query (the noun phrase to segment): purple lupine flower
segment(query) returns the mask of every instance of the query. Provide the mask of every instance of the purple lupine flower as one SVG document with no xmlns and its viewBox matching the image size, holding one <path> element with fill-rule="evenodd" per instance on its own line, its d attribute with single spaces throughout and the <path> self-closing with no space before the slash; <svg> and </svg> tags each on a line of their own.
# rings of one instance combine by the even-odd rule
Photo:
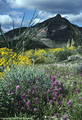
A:
<svg viewBox="0 0 82 120">
<path fill-rule="evenodd" d="M 58 96 L 55 96 L 56 101 L 58 98 Z"/>
<path fill-rule="evenodd" d="M 18 84 L 16 87 L 16 90 L 19 90 L 20 88 L 20 86 Z"/>
<path fill-rule="evenodd" d="M 39 86 L 35 86 L 34 88 L 36 92 L 38 88 L 38 87 Z"/>
<path fill-rule="evenodd" d="M 80 97 L 79 100 L 82 100 L 82 97 Z"/>
<path fill-rule="evenodd" d="M 80 75 L 81 76 L 82 76 L 81 72 Z"/>
<path fill-rule="evenodd" d="M 49 88 L 47 92 L 49 94 L 51 92 Z"/>
<path fill-rule="evenodd" d="M 52 95 L 54 98 L 55 94 L 55 93 L 53 93 Z"/>
<path fill-rule="evenodd" d="M 58 80 L 54 81 L 53 86 L 58 86 L 58 81 L 56 81 Z"/>
<path fill-rule="evenodd" d="M 78 83 L 81 84 L 81 81 Z"/>
<path fill-rule="evenodd" d="M 59 113 L 56 113 L 56 117 L 60 116 L 59 115 Z"/>
<path fill-rule="evenodd" d="M 53 86 L 51 86 L 50 89 L 53 90 Z"/>
<path fill-rule="evenodd" d="M 55 76 L 52 76 L 52 81 L 55 81 Z"/>
<path fill-rule="evenodd" d="M 69 119 L 68 118 L 68 116 L 64 115 L 62 118 L 65 120 Z"/>
<path fill-rule="evenodd" d="M 24 92 L 22 95 L 22 99 L 26 99 L 27 97 L 27 96 Z"/>
<path fill-rule="evenodd" d="M 62 89 L 60 86 L 58 89 L 59 93 Z"/>
<path fill-rule="evenodd" d="M 22 103 L 22 101 L 17 102 L 21 105 Z"/>
<path fill-rule="evenodd" d="M 34 111 L 35 112 L 37 112 L 37 108 L 35 106 Z"/>
<path fill-rule="evenodd" d="M 21 84 L 23 81 L 24 80 L 20 80 Z"/>
<path fill-rule="evenodd" d="M 72 101 L 70 99 L 68 102 L 68 106 L 71 107 L 72 107 Z"/>
<path fill-rule="evenodd" d="M 31 103 L 29 99 L 26 103 L 27 108 L 30 108 L 30 105 Z"/>
<path fill-rule="evenodd" d="M 61 97 L 63 97 L 63 94 L 60 94 Z"/>
<path fill-rule="evenodd" d="M 32 90 L 33 89 L 28 89 L 28 93 L 29 91 L 31 94 Z"/>
<path fill-rule="evenodd" d="M 63 103 L 63 101 L 58 102 L 60 103 L 61 106 Z"/>
<path fill-rule="evenodd" d="M 56 92 L 56 89 L 52 90 L 55 92 Z"/>
<path fill-rule="evenodd" d="M 52 97 L 54 98 L 52 99 L 56 101 L 58 97 L 59 96 L 55 96 L 56 97 Z"/>
<path fill-rule="evenodd" d="M 81 91 L 80 88 L 76 89 L 77 94 L 78 93 L 82 92 Z"/>
<path fill-rule="evenodd" d="M 15 94 L 15 90 L 11 91 L 10 92 L 11 95 Z"/>
<path fill-rule="evenodd" d="M 38 104 L 39 102 L 39 98 L 37 96 L 35 99 L 35 103 Z"/>
<path fill-rule="evenodd" d="M 38 76 L 37 80 L 40 81 L 40 78 Z"/>
<path fill-rule="evenodd" d="M 55 92 L 55 96 L 58 96 L 58 92 Z"/>
<path fill-rule="evenodd" d="M 78 83 L 75 81 L 72 83 L 76 85 Z"/>
<path fill-rule="evenodd" d="M 50 104 L 53 104 L 53 100 L 49 100 Z"/>
<path fill-rule="evenodd" d="M 33 89 L 31 92 L 34 96 L 35 92 Z"/>
</svg>

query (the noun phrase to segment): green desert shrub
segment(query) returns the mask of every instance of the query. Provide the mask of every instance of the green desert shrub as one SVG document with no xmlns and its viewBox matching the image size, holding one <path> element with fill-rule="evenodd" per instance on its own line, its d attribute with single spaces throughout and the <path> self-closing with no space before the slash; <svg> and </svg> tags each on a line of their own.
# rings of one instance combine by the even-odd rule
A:
<svg viewBox="0 0 82 120">
<path fill-rule="evenodd" d="M 72 55 L 68 57 L 68 60 L 71 61 L 82 60 L 82 57 L 78 55 Z"/>
<path fill-rule="evenodd" d="M 82 46 L 78 46 L 77 48 L 77 52 L 82 55 Z"/>
<path fill-rule="evenodd" d="M 61 61 L 65 60 L 70 56 L 76 53 L 75 52 L 75 51 L 70 50 L 66 49 L 63 51 L 63 50 L 59 52 L 57 52 L 55 53 L 56 59 L 56 61 Z"/>
<path fill-rule="evenodd" d="M 79 65 L 78 63 L 76 70 L 77 68 L 77 73 L 82 73 L 82 63 L 81 63 Z"/>
</svg>

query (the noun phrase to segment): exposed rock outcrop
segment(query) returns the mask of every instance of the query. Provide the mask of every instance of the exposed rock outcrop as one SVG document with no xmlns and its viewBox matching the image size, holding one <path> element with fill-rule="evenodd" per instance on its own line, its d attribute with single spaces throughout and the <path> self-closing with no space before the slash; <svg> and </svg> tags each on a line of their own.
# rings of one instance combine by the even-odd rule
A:
<svg viewBox="0 0 82 120">
<path fill-rule="evenodd" d="M 36 44 L 37 42 L 38 39 L 37 49 L 39 46 L 40 48 L 49 47 L 53 48 L 62 46 L 63 45 L 67 44 L 68 40 L 69 41 L 71 45 L 71 40 L 74 40 L 76 46 L 77 45 L 81 45 L 82 43 L 82 27 L 79 27 L 71 23 L 65 18 L 61 17 L 60 13 L 59 15 L 58 13 L 55 17 L 48 19 L 31 27 L 31 29 L 30 27 L 31 31 L 38 31 L 33 34 L 35 34 L 33 38 L 35 40 L 32 40 L 29 44 L 29 46 L 31 46 L 31 48 L 35 48 L 33 47 L 36 46 L 35 44 L 34 46 L 34 41 L 35 43 Z M 11 39 L 16 42 L 17 39 L 21 36 L 22 36 L 26 39 L 28 39 L 29 34 L 31 37 L 30 33 L 32 32 L 28 32 L 29 30 L 29 28 L 24 27 L 20 29 L 18 28 L 13 31 L 12 30 L 6 33 L 5 34 L 7 40 L 9 41 Z M 2 41 L 2 37 L 0 37 L 0 41 Z M 33 46 L 32 47 L 32 43 L 33 41 Z M 39 44 L 40 42 L 40 46 Z M 30 44 L 31 42 L 31 45 Z M 28 48 L 28 45 L 27 46 Z"/>
</svg>

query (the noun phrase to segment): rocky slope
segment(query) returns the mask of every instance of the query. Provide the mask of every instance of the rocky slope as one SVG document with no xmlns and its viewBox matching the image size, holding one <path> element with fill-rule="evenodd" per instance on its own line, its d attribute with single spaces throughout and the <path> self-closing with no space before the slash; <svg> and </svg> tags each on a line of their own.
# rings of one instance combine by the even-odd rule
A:
<svg viewBox="0 0 82 120">
<path fill-rule="evenodd" d="M 74 40 L 76 44 L 79 44 L 80 41 L 82 44 L 82 28 L 70 23 L 67 19 L 60 17 L 62 16 L 58 14 L 57 16 L 49 19 L 43 22 L 36 25 L 35 27 L 38 27 L 40 29 L 37 35 L 39 37 L 40 37 L 43 42 L 45 42 L 46 45 L 48 40 L 49 41 L 52 43 L 47 45 L 52 45 L 49 47 L 54 47 L 56 46 L 54 45 L 67 43 L 68 39 L 71 43 L 72 38 Z"/>
<path fill-rule="evenodd" d="M 32 39 L 29 43 L 29 45 L 26 45 L 28 46 L 26 47 L 31 46 L 31 48 L 33 48 L 37 46 L 37 48 L 40 47 L 40 48 L 45 47 L 49 47 L 53 48 L 65 45 L 69 41 L 71 45 L 72 38 L 75 42 L 75 45 L 79 45 L 80 44 L 81 46 L 82 42 L 82 27 L 79 27 L 71 23 L 66 19 L 62 17 L 60 16 L 62 15 L 57 14 L 55 17 L 48 19 L 41 23 L 39 23 L 34 26 L 30 28 L 28 28 L 24 27 L 20 29 L 21 28 L 18 28 L 13 31 L 12 30 L 6 33 L 5 34 L 6 38 L 8 41 L 12 39 L 13 40 L 16 42 L 19 37 L 24 37 L 25 40 L 30 41 L 28 40 L 28 36 L 31 37 L 32 35 Z M 2 41 L 2 37 L 0 35 L 0 41 Z M 28 32 L 29 31 L 31 32 Z M 39 44 L 36 44 L 37 43 Z"/>
</svg>

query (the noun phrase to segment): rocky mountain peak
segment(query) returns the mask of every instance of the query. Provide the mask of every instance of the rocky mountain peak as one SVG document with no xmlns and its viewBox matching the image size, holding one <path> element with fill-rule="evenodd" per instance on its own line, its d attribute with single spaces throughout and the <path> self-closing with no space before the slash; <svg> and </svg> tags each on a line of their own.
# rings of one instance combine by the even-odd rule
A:
<svg viewBox="0 0 82 120">
<path fill-rule="evenodd" d="M 61 15 L 59 14 L 58 14 L 54 17 L 57 19 L 61 19 Z"/>
<path fill-rule="evenodd" d="M 62 45 L 60 46 L 66 45 L 69 39 L 70 42 L 70 44 L 73 39 L 76 45 L 78 44 L 82 44 L 82 28 L 75 25 L 71 23 L 70 22 L 70 21 L 63 17 L 59 14 L 57 14 L 57 15 L 44 21 L 40 23 L 38 23 L 35 25 L 31 27 L 30 26 L 31 31 L 35 32 L 36 33 L 35 38 L 36 39 L 38 39 L 38 41 L 34 40 L 36 41 L 31 41 L 31 43 L 28 44 L 27 47 L 28 49 L 30 45 L 31 44 L 31 49 L 34 48 L 38 47 L 41 48 L 39 47 L 43 48 L 48 47 L 52 48 L 59 47 L 60 43 Z M 5 35 L 7 39 L 8 40 L 12 39 L 13 40 L 16 42 L 18 40 L 16 39 L 20 37 L 19 32 L 22 34 L 20 35 L 26 38 L 24 39 L 28 38 L 27 39 L 29 38 L 27 37 L 29 32 L 28 33 L 27 28 L 23 28 L 25 27 L 21 28 L 21 31 L 20 28 L 18 28 L 13 31 L 13 30 L 6 33 L 5 34 Z M 2 38 L 0 35 L 0 40 L 1 42 Z M 23 33 L 26 32 L 26 33 L 24 36 Z"/>
</svg>

